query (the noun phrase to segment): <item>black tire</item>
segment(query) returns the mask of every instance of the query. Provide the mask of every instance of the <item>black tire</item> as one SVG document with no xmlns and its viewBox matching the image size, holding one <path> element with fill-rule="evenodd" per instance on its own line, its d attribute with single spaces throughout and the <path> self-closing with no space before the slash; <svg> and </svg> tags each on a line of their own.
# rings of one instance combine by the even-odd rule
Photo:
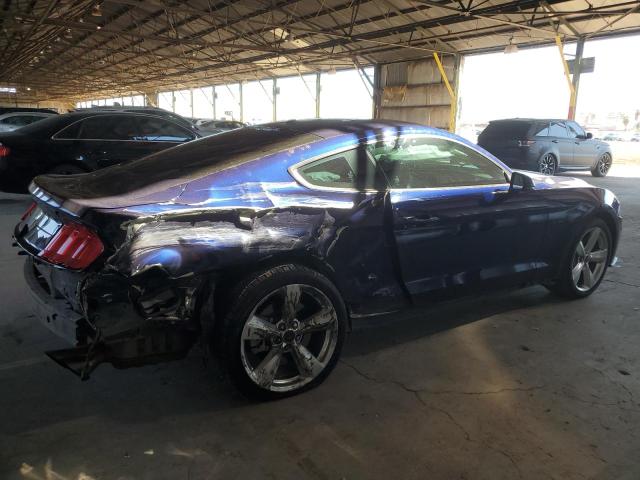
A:
<svg viewBox="0 0 640 480">
<path fill-rule="evenodd" d="M 605 177 L 610 169 L 612 164 L 612 155 L 608 152 L 604 152 L 600 157 L 594 166 L 592 167 L 591 172 L 592 176 L 597 177 Z"/>
<path fill-rule="evenodd" d="M 63 175 L 71 175 L 87 173 L 87 171 L 81 167 L 71 164 L 61 164 L 54 167 L 46 173 L 48 174 Z"/>
<path fill-rule="evenodd" d="M 335 366 L 338 360 L 346 334 L 347 322 L 347 311 L 339 292 L 330 280 L 318 272 L 303 266 L 292 264 L 287 264 L 274 267 L 250 276 L 241 281 L 224 296 L 229 303 L 223 321 L 222 328 L 216 329 L 220 336 L 215 343 L 221 351 L 217 352 L 233 384 L 248 398 L 259 400 L 273 400 L 297 394 L 313 388 L 323 382 Z M 317 375 L 311 379 L 299 374 L 300 379 L 308 382 L 299 387 L 284 391 L 274 391 L 273 388 L 284 388 L 273 385 L 273 380 L 269 387 L 259 385 L 245 367 L 246 356 L 245 349 L 245 342 L 253 342 L 242 336 L 249 318 L 266 299 L 283 289 L 287 292 L 289 287 L 302 287 L 320 291 L 330 302 L 335 312 L 333 319 L 331 333 L 326 333 L 334 346 L 323 364 L 324 366 L 320 373 L 314 374 L 309 371 L 307 375 Z M 298 365 L 293 352 L 294 346 L 289 346 L 290 350 L 279 354 L 286 362 L 285 366 L 290 369 Z M 261 340 L 267 349 L 266 358 L 275 347 L 271 345 L 270 334 Z M 282 369 L 279 359 L 276 373 Z M 272 326 L 281 325 L 275 319 Z M 301 343 L 296 335 L 295 345 Z M 283 340 L 289 330 L 282 334 Z M 304 320 L 300 320 L 300 325 L 304 325 Z M 318 331 L 319 336 L 325 334 Z M 282 311 L 287 307 L 283 304 Z"/>
<path fill-rule="evenodd" d="M 547 175 L 554 175 L 557 171 L 558 164 L 557 159 L 552 153 L 546 153 L 539 159 L 538 164 L 538 172 Z"/>
<path fill-rule="evenodd" d="M 611 249 L 613 245 L 611 231 L 605 222 L 600 219 L 594 219 L 574 237 L 571 243 L 566 250 L 565 255 L 560 268 L 558 279 L 552 283 L 546 284 L 546 287 L 554 293 L 569 299 L 577 299 L 584 298 L 592 294 L 598 287 L 602 281 L 606 273 L 611 257 Z M 576 259 L 578 245 L 590 231 L 594 231 L 594 229 L 600 229 L 606 237 L 607 249 L 607 254 L 603 264 L 603 268 L 596 281 L 587 288 L 583 282 L 582 288 L 574 282 L 573 272 L 575 266 L 577 269 Z M 579 274 L 579 279 L 582 279 L 583 274 Z"/>
</svg>

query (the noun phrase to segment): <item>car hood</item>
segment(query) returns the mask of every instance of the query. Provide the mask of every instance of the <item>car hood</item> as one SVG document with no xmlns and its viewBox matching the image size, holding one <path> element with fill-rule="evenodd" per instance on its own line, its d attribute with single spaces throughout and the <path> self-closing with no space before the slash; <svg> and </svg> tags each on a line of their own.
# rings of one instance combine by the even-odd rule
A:
<svg viewBox="0 0 640 480">
<path fill-rule="evenodd" d="M 535 189 L 540 190 L 562 188 L 582 188 L 589 187 L 596 188 L 595 186 L 579 178 L 559 176 L 551 176 L 528 171 L 518 170 L 514 170 L 527 176 L 533 180 Z"/>
</svg>

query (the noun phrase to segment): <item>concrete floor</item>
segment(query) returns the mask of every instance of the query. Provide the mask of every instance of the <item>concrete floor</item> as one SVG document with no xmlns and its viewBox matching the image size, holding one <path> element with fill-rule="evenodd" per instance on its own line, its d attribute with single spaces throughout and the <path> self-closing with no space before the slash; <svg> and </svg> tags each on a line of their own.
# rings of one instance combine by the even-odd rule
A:
<svg viewBox="0 0 640 480">
<path fill-rule="evenodd" d="M 619 251 L 621 266 L 610 270 L 599 291 L 585 301 L 561 302 L 541 287 L 439 305 L 431 309 L 364 325 L 350 335 L 341 362 L 325 384 L 312 392 L 276 403 L 250 404 L 220 380 L 197 354 L 177 363 L 120 371 L 101 366 L 85 384 L 44 357 L 43 350 L 65 346 L 33 318 L 21 273 L 22 260 L 10 246 L 10 232 L 18 216 L 27 206 L 27 198 L 7 195 L 0 199 L 0 296 L 3 313 L 0 323 L 0 478 L 66 479 L 320 479 L 538 479 L 640 479 L 640 257 L 640 179 L 637 170 L 615 169 L 609 179 L 587 179 L 616 191 L 623 204 L 624 232 Z"/>
</svg>

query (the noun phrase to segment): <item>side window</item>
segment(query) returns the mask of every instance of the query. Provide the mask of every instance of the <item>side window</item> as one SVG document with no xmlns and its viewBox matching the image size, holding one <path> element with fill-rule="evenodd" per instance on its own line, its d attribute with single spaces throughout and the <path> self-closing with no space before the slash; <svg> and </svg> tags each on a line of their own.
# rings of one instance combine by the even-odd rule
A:
<svg viewBox="0 0 640 480">
<path fill-rule="evenodd" d="M 567 130 L 563 123 L 559 122 L 552 122 L 550 125 L 549 132 L 549 136 L 554 137 L 567 138 L 568 134 L 567 135 Z"/>
<path fill-rule="evenodd" d="M 195 138 L 194 134 L 186 129 L 179 126 L 171 122 L 159 118 L 147 116 L 138 116 L 137 121 L 138 125 L 137 132 L 134 139 L 141 141 L 154 141 L 177 142 L 186 142 Z"/>
<path fill-rule="evenodd" d="M 123 115 L 119 116 L 99 116 L 88 118 L 82 121 L 77 138 L 83 139 L 104 140 L 131 140 L 136 131 L 136 126 L 132 117 Z"/>
<path fill-rule="evenodd" d="M 358 153 L 357 149 L 353 149 L 344 152 L 332 155 L 303 166 L 297 169 L 298 174 L 308 183 L 314 186 L 336 188 L 361 189 L 374 189 L 376 185 L 376 173 L 375 164 L 367 154 L 366 157 L 366 162 L 363 167 L 358 167 Z"/>
<path fill-rule="evenodd" d="M 83 122 L 82 121 L 78 121 L 64 128 L 54 135 L 56 139 L 77 139 Z"/>
<path fill-rule="evenodd" d="M 576 137 L 584 138 L 586 135 L 584 131 L 577 123 L 573 122 L 568 122 L 566 123 L 568 130 L 570 139 L 571 138 L 578 138 Z"/>
<path fill-rule="evenodd" d="M 544 137 L 549 136 L 549 123 L 544 122 L 546 123 L 537 123 L 535 126 L 533 136 L 538 137 Z"/>
<path fill-rule="evenodd" d="M 383 171 L 391 188 L 437 188 L 502 184 L 507 182 L 506 175 L 502 168 L 489 159 L 467 146 L 443 138 L 425 137 L 403 137 L 393 140 L 380 142 L 369 148 L 379 167 Z"/>
</svg>

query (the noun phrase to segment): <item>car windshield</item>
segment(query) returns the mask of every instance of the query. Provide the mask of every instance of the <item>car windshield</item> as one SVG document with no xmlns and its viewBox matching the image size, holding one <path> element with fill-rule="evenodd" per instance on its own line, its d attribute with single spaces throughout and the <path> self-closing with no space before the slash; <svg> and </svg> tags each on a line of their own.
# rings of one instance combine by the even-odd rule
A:
<svg viewBox="0 0 640 480">
<path fill-rule="evenodd" d="M 278 127 L 253 127 L 234 130 L 188 143 L 144 158 L 96 171 L 83 178 L 83 190 L 91 193 L 92 197 L 117 195 L 150 186 L 157 183 L 171 181 L 175 184 L 181 183 L 245 163 L 264 156 L 318 140 L 317 135 L 300 133 L 289 129 Z"/>
</svg>

